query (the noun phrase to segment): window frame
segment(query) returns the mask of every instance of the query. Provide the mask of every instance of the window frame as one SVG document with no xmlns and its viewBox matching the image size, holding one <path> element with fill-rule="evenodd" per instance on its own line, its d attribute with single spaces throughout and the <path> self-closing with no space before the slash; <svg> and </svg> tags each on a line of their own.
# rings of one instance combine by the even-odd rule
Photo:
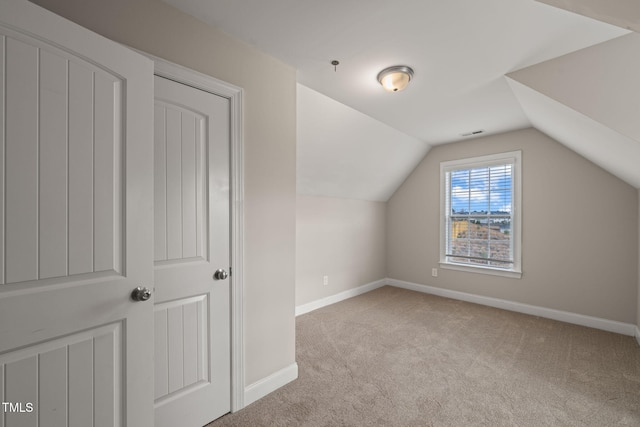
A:
<svg viewBox="0 0 640 427">
<path fill-rule="evenodd" d="M 440 162 L 440 259 L 439 264 L 441 268 L 469 272 L 494 275 L 519 279 L 522 275 L 521 261 L 522 219 L 522 150 L 514 151 L 467 158 Z M 447 245 L 447 209 L 450 205 L 450 197 L 447 186 L 447 174 L 453 171 L 502 165 L 512 164 L 512 198 L 511 225 L 513 260 L 513 266 L 509 269 L 496 267 L 456 263 L 447 259 L 446 251 Z"/>
</svg>

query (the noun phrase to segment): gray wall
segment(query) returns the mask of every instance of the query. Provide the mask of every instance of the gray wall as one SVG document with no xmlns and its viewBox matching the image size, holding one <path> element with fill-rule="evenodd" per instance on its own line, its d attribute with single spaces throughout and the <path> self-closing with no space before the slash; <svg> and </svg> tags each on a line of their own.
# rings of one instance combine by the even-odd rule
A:
<svg viewBox="0 0 640 427">
<path fill-rule="evenodd" d="M 386 203 L 337 198 L 297 195 L 297 210 L 296 305 L 301 305 L 376 281 L 386 278 Z M 324 275 L 330 276 L 328 285 L 323 285 Z"/>
<path fill-rule="evenodd" d="M 157 0 L 36 0 L 34 2 L 111 39 L 239 86 L 245 90 L 244 121 L 245 167 L 245 317 L 246 383 L 251 384 L 295 362 L 295 262 L 296 74 L 294 69 Z"/>
<path fill-rule="evenodd" d="M 390 278 L 624 322 L 635 323 L 637 318 L 638 286 L 638 191 L 629 185 L 534 129 L 527 129 L 509 133 L 434 147 L 389 201 L 387 217 L 387 273 Z M 521 280 L 441 269 L 437 278 L 431 277 L 431 268 L 439 266 L 439 165 L 442 161 L 516 150 L 523 151 L 523 198 L 522 259 L 523 275 Z"/>
</svg>

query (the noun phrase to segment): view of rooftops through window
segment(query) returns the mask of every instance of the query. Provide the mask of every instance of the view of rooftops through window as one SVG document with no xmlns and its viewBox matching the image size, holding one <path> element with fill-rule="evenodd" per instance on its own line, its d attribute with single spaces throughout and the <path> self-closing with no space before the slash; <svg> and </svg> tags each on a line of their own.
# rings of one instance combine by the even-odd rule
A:
<svg viewBox="0 0 640 427">
<path fill-rule="evenodd" d="M 448 171 L 448 203 L 450 207 L 447 224 L 447 257 L 450 262 L 510 269 L 513 263 L 512 236 L 511 232 L 512 218 L 512 164 L 504 164 L 488 167 Z"/>
</svg>

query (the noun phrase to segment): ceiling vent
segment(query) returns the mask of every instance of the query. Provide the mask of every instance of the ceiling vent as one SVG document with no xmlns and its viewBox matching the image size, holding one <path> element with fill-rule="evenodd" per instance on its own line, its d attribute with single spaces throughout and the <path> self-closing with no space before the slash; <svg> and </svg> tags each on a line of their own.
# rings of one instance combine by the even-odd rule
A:
<svg viewBox="0 0 640 427">
<path fill-rule="evenodd" d="M 478 135 L 484 133 L 484 130 L 475 130 L 477 131 L 473 131 L 465 133 L 460 134 L 461 136 L 465 137 Z"/>
</svg>

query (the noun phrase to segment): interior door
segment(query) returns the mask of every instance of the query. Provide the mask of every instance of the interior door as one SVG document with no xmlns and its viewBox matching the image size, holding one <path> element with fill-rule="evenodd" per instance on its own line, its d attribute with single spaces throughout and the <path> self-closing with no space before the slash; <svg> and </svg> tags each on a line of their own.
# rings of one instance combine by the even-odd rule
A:
<svg viewBox="0 0 640 427">
<path fill-rule="evenodd" d="M 155 80 L 154 161 L 155 311 L 155 402 L 157 426 L 199 427 L 230 411 L 230 281 L 227 277 L 230 263 L 229 216 L 229 176 L 230 108 L 228 99 L 157 76 Z"/>
<path fill-rule="evenodd" d="M 0 427 L 67 426 L 153 426 L 153 302 L 134 302 L 130 295 L 136 286 L 152 287 L 152 132 L 153 63 L 144 57 L 24 0 L 1 0 L 0 5 L 0 401 L 7 403 L 0 411 Z"/>
</svg>

